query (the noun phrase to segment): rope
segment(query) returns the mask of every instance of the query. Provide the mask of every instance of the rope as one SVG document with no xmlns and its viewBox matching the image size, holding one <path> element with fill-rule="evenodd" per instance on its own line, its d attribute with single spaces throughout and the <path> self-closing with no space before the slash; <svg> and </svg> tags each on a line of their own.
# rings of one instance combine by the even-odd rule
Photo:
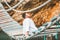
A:
<svg viewBox="0 0 60 40">
<path fill-rule="evenodd" d="M 58 18 L 53 22 L 48 23 L 47 27 L 46 26 L 43 26 L 47 28 L 44 29 L 45 30 L 49 27 L 55 23 L 59 20 L 60 20 L 60 17 L 56 17 Z M 35 37 L 33 36 L 36 35 L 41 34 L 41 32 L 40 30 L 37 34 L 34 34 L 34 35 L 29 37 L 26 39 L 33 37 Z M 44 40 L 47 40 L 45 38 L 46 34 L 44 34 L 45 36 L 44 35 Z M 56 37 L 57 39 L 57 34 Z M 52 24 L 51 25 L 51 23 L 52 23 Z M 42 31 L 43 31 L 44 30 L 42 30 Z M 45 32 L 44 31 L 44 33 L 45 33 Z"/>
<path fill-rule="evenodd" d="M 11 7 L 8 8 L 10 9 L 5 10 L 1 10 L 4 12 L 5 11 L 9 11 L 15 8 L 25 0 L 20 0 L 15 6 Z M 6 1 L 5 3 L 8 5 L 8 3 Z"/>
<path fill-rule="evenodd" d="M 6 2 L 4 3 L 6 3 L 8 7 L 17 12 L 25 13 L 26 12 L 31 12 L 36 10 L 44 6 L 52 0 L 49 0 L 47 1 L 41 5 L 37 7 L 30 10 L 22 11 L 16 10 L 11 8 L 11 6 Z"/>
</svg>

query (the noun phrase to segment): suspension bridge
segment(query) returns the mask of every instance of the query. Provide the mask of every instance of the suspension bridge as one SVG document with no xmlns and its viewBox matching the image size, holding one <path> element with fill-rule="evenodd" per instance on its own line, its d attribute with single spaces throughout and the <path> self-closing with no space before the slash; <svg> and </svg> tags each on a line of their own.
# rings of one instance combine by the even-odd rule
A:
<svg viewBox="0 0 60 40">
<path fill-rule="evenodd" d="M 9 6 L 9 4 L 7 2 L 5 2 L 8 5 L 9 9 L 7 10 L 4 9 L 3 5 L 0 3 L 0 9 L 1 9 L 1 12 L 0 12 L 0 27 L 3 32 L 6 33 L 9 36 L 11 40 L 15 39 L 15 40 L 40 40 L 41 39 L 41 40 L 49 40 L 48 38 L 50 37 L 50 40 L 59 40 L 59 34 L 60 34 L 60 15 L 53 17 L 52 20 L 50 20 L 50 22 L 46 22 L 46 23 L 44 23 L 43 25 L 38 28 L 38 30 L 37 30 L 31 34 L 31 36 L 28 37 L 27 39 L 22 33 L 24 31 L 22 30 L 23 29 L 22 25 L 19 24 L 13 18 L 11 18 L 11 16 L 7 13 L 7 11 L 13 10 L 17 12 L 22 12 L 23 14 L 24 12 L 31 12 L 31 11 L 34 11 L 42 7 L 51 1 L 51 0 L 48 0 L 46 2 L 41 5 L 39 7 L 30 10 L 27 10 L 27 11 L 18 11 L 18 10 L 16 10 L 14 8 L 16 8 L 20 4 L 24 2 L 24 0 L 20 0 L 20 2 L 14 6 L 13 7 Z M 12 38 L 14 38 L 12 39 Z M 54 39 L 54 38 L 56 38 Z"/>
</svg>

